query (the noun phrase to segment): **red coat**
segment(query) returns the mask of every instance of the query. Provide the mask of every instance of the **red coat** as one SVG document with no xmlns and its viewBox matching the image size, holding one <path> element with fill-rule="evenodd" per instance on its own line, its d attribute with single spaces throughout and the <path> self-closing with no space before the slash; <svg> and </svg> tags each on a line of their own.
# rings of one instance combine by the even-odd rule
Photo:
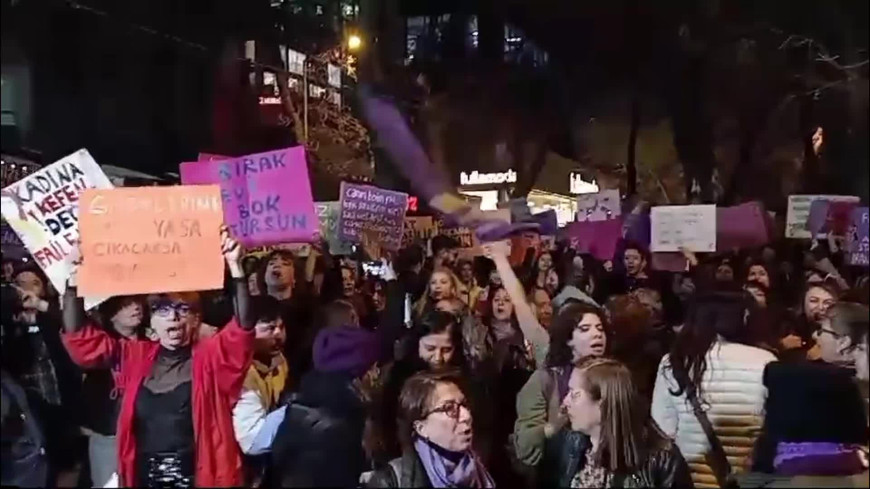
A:
<svg viewBox="0 0 870 489">
<path fill-rule="evenodd" d="M 232 420 L 232 408 L 238 399 L 245 376 L 251 364 L 254 332 L 242 330 L 235 319 L 214 337 L 195 343 L 192 353 L 192 404 L 196 462 L 195 485 L 202 487 L 243 486 L 242 458 L 234 434 Z M 120 358 L 120 381 L 124 386 L 117 432 L 120 484 L 132 488 L 136 480 L 136 442 L 134 433 L 134 415 L 136 396 L 143 381 L 149 375 L 159 347 L 157 342 L 146 340 L 117 340 L 99 328 L 89 325 L 76 332 L 63 334 L 63 341 L 72 359 L 83 368 L 99 368 L 109 364 L 112 358 Z"/>
</svg>

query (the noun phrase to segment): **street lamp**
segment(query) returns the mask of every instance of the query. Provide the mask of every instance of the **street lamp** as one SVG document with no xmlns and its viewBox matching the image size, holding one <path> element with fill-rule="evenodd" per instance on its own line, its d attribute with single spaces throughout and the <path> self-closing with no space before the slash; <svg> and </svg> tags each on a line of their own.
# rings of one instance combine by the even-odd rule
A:
<svg viewBox="0 0 870 489">
<path fill-rule="evenodd" d="M 347 44 L 349 51 L 356 51 L 362 47 L 362 41 L 361 37 L 355 34 L 351 34 L 348 38 Z"/>
</svg>

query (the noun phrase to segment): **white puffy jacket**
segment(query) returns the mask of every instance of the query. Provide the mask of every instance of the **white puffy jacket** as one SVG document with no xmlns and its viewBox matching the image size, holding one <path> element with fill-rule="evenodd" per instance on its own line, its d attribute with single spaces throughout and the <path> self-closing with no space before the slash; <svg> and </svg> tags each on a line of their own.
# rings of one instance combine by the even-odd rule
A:
<svg viewBox="0 0 870 489">
<path fill-rule="evenodd" d="M 762 426 L 764 418 L 764 407 L 767 391 L 763 383 L 763 373 L 766 365 L 777 359 L 770 352 L 754 347 L 719 340 L 713 343 L 706 357 L 707 365 L 702 382 L 702 404 L 722 444 L 733 470 L 738 473 L 744 466 Z M 718 487 L 710 465 L 705 461 L 705 456 L 710 450 L 710 444 L 685 395 L 673 396 L 669 391 L 675 391 L 677 386 L 669 366 L 669 356 L 665 355 L 659 366 L 652 402 L 652 416 L 665 433 L 674 439 L 690 467 L 695 487 Z"/>
</svg>

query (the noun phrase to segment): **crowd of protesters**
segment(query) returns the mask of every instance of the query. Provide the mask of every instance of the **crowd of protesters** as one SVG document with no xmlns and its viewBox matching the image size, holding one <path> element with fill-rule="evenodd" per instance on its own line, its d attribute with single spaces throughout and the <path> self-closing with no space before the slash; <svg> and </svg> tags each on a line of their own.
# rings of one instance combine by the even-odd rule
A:
<svg viewBox="0 0 870 489">
<path fill-rule="evenodd" d="M 112 298 L 87 313 L 76 293 L 75 272 L 60 297 L 33 262 L 3 261 L 2 484 L 19 486 L 176 487 L 204 486 L 359 487 L 716 487 L 732 485 L 741 473 L 781 477 L 867 474 L 868 284 L 866 269 L 843 266 L 842 254 L 821 243 L 786 242 L 737 253 L 685 256 L 691 266 L 684 274 L 655 271 L 645 247 L 625 242 L 614 261 L 602 262 L 558 242 L 549 249 L 534 232 L 482 245 L 483 256 L 462 255 L 456 241 L 444 235 L 389 253 L 369 238 L 350 256 L 332 256 L 326 245 L 315 245 L 305 258 L 279 248 L 259 258 L 247 256 L 224 229 L 222 236 L 227 269 L 225 290 Z M 511 262 L 512 244 L 527 251 L 522 262 Z M 363 263 L 378 262 L 377 275 L 364 272 Z"/>
</svg>

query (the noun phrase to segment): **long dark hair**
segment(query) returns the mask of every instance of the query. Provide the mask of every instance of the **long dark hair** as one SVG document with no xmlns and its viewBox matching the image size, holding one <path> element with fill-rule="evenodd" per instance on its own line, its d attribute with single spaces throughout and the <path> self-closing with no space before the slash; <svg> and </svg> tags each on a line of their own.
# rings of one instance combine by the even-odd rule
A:
<svg viewBox="0 0 870 489">
<path fill-rule="evenodd" d="M 465 369 L 466 359 L 464 354 L 462 330 L 460 318 L 448 312 L 432 310 L 415 320 L 408 336 L 406 345 L 407 361 L 416 368 L 413 370 L 423 370 L 427 368 L 418 354 L 420 339 L 431 334 L 449 333 L 454 350 L 450 365 L 457 368 Z"/>
<path fill-rule="evenodd" d="M 609 331 L 607 316 L 603 310 L 589 304 L 571 300 L 558 313 L 549 329 L 550 343 L 546 359 L 546 367 L 567 367 L 573 364 L 573 353 L 571 348 L 568 344 L 572 337 L 575 329 L 586 313 L 595 315 L 603 322 L 605 333 Z"/>
<path fill-rule="evenodd" d="M 753 306 L 753 300 L 746 292 L 711 292 L 697 296 L 688 308 L 685 324 L 676 339 L 670 353 L 669 366 L 677 383 L 677 391 L 670 391 L 672 395 L 693 394 L 700 398 L 702 380 L 707 367 L 706 355 L 719 336 L 728 341 L 747 344 L 747 337 L 746 316 Z"/>
</svg>

